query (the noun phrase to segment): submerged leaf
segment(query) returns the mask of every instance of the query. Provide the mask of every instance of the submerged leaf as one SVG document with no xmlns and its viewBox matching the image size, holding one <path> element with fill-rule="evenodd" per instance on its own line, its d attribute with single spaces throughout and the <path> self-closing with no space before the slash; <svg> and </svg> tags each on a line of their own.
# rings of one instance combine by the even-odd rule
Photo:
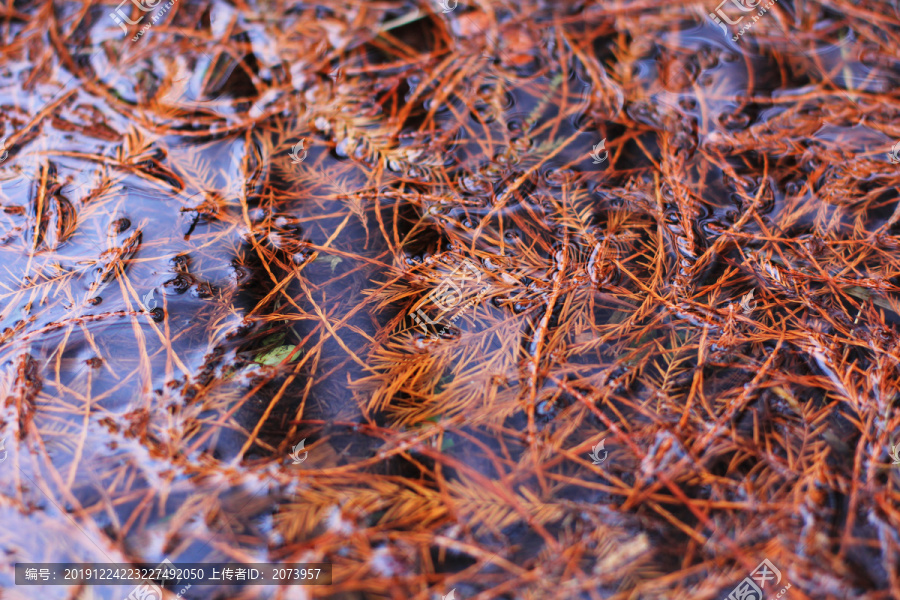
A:
<svg viewBox="0 0 900 600">
<path fill-rule="evenodd" d="M 296 347 L 296 345 L 282 345 L 284 346 L 279 346 L 267 352 L 259 354 L 254 358 L 254 362 L 264 365 L 273 365 L 281 363 Z M 296 353 L 292 360 L 296 360 L 298 358 L 300 353 Z"/>
<path fill-rule="evenodd" d="M 318 263 L 322 263 L 330 265 L 333 274 L 336 266 L 344 260 L 338 256 L 320 255 L 311 262 Z"/>
</svg>

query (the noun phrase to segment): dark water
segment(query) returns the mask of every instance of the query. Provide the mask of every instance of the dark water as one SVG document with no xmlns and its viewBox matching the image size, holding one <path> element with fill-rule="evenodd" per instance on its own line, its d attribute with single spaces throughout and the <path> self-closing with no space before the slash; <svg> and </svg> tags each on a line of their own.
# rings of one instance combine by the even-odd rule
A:
<svg viewBox="0 0 900 600">
<path fill-rule="evenodd" d="M 206 2 L 120 4 L 127 32 L 115 24 L 113 4 L 16 2 L 1 10 L 0 122 L 7 155 L 0 164 L 0 496 L 1 598 L 125 598 L 133 586 L 15 586 L 11 564 L 27 562 L 331 562 L 333 586 L 192 587 L 184 598 L 442 598 L 673 598 L 724 598 L 766 558 L 779 572 L 763 590 L 770 599 L 789 583 L 786 598 L 898 598 L 898 473 L 890 452 L 898 437 L 898 383 L 900 111 L 896 5 L 883 2 L 721 4 L 521 2 L 513 5 L 380 3 Z M 706 15 L 720 9 L 727 33 Z"/>
</svg>

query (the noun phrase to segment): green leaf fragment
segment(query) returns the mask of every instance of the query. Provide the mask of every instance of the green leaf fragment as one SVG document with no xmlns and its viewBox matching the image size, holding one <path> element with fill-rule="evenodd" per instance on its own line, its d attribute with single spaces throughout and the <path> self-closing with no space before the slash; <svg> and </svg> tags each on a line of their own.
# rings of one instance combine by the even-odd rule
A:
<svg viewBox="0 0 900 600">
<path fill-rule="evenodd" d="M 343 261 L 343 259 L 339 257 L 335 256 L 319 256 L 312 261 L 315 263 L 325 263 L 330 265 L 333 274 L 336 266 L 336 265 Z"/>
<path fill-rule="evenodd" d="M 287 334 L 283 331 L 273 334 L 268 336 L 262 340 L 262 345 L 267 346 L 279 344 L 285 339 L 286 335 Z"/>
<path fill-rule="evenodd" d="M 296 345 L 284 345 L 275 348 L 267 352 L 259 354 L 253 361 L 263 365 L 273 365 L 281 363 L 296 347 Z M 299 356 L 299 353 L 296 353 L 292 360 L 296 360 Z"/>
</svg>

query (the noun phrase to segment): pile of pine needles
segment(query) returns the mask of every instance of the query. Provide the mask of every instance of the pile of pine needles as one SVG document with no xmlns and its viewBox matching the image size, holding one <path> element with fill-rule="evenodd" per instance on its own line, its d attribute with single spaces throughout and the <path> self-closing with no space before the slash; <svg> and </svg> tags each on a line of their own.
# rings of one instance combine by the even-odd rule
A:
<svg viewBox="0 0 900 600">
<path fill-rule="evenodd" d="M 900 440 L 900 169 L 886 154 L 900 135 L 900 12 L 886 0 L 778 2 L 735 44 L 708 19 L 716 1 L 679 6 L 664 2 L 486 2 L 333 1 L 316 6 L 284 0 L 180 0 L 156 22 L 129 2 L 119 6 L 136 23 L 123 31 L 96 0 L 0 3 L 0 136 L 8 153 L 0 166 L 0 436 L 5 442 L 0 470 L 0 547 L 9 562 L 332 562 L 333 586 L 190 590 L 185 598 L 414 598 L 617 599 L 721 599 L 765 557 L 779 568 L 790 598 L 900 598 L 900 474 L 889 453 Z M 128 588 L 45 587 L 40 598 L 120 598 Z M 14 587 L 9 566 L 0 575 L 4 598 L 33 598 L 36 588 Z"/>
</svg>

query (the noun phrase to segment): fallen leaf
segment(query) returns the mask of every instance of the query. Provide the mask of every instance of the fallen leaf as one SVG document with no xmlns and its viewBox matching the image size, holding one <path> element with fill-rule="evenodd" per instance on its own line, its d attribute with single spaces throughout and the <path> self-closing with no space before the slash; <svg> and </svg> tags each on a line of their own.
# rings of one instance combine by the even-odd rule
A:
<svg viewBox="0 0 900 600">
<path fill-rule="evenodd" d="M 295 349 L 296 345 L 283 345 L 261 354 L 254 359 L 254 362 L 264 365 L 272 365 L 279 364 Z M 293 357 L 295 358 L 299 357 L 299 353 Z"/>
</svg>

